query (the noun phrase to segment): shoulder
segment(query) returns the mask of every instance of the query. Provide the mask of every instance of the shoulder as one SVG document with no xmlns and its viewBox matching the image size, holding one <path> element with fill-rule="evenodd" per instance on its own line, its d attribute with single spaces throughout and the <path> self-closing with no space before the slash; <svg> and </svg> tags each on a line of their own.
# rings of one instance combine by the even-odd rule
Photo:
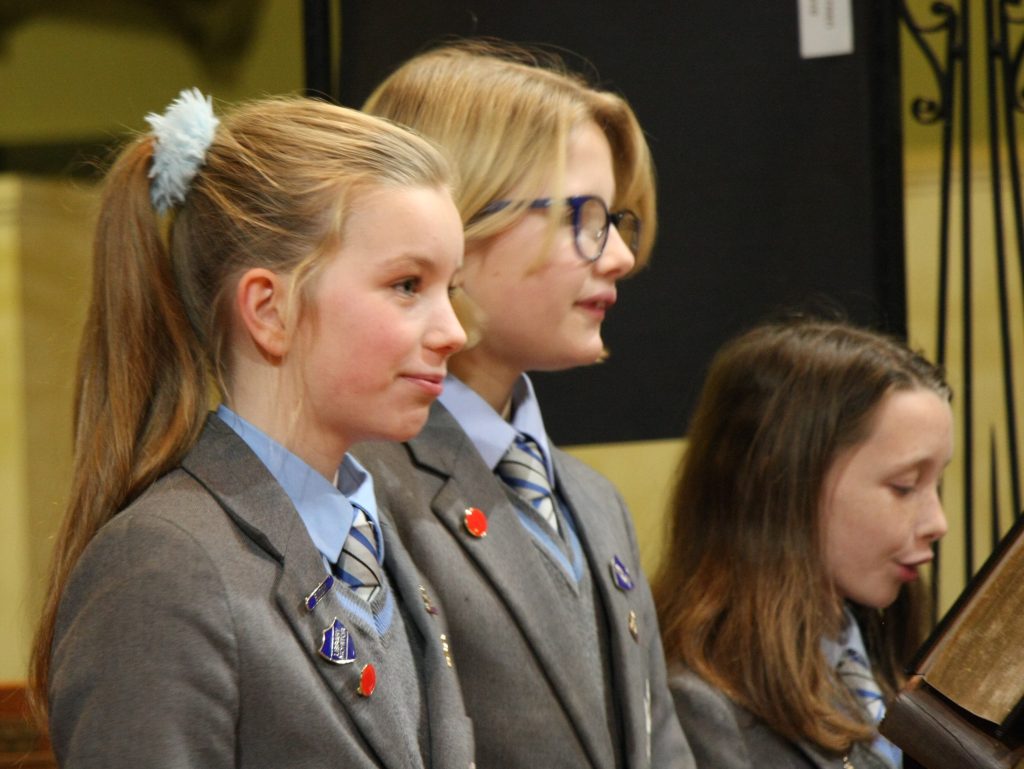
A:
<svg viewBox="0 0 1024 769">
<path fill-rule="evenodd" d="M 592 511 L 605 511 L 605 514 L 617 514 L 631 531 L 632 519 L 625 502 L 615 484 L 609 479 L 586 463 L 563 450 L 552 446 L 551 449 L 559 491 L 577 508 L 583 506 Z"/>
<path fill-rule="evenodd" d="M 687 668 L 679 665 L 672 665 L 668 670 L 668 684 L 685 730 L 689 733 L 687 726 L 704 720 L 713 722 L 717 728 L 738 733 L 741 727 L 740 721 L 749 720 L 740 716 L 744 711 L 736 705 L 721 691 Z"/>
<path fill-rule="evenodd" d="M 76 599 L 124 591 L 128 596 L 138 591 L 143 595 L 159 586 L 161 596 L 180 591 L 186 594 L 198 588 L 206 597 L 217 592 L 217 559 L 227 539 L 224 535 L 230 524 L 222 509 L 205 489 L 185 472 L 175 471 L 159 480 L 134 502 L 117 514 L 100 529 L 86 548 L 73 571 L 64 596 L 64 604 L 75 605 Z M 126 611 L 132 607 L 113 604 L 111 611 Z"/>
<path fill-rule="evenodd" d="M 556 471 L 560 476 L 569 476 L 591 487 L 603 492 L 612 494 L 618 499 L 618 491 L 612 482 L 605 476 L 581 460 L 560 448 L 551 445 L 552 458 L 556 466 Z"/>
<path fill-rule="evenodd" d="M 741 711 L 721 692 L 690 671 L 674 665 L 669 672 L 669 686 L 681 726 L 693 752 L 697 766 L 713 766 L 722 769 L 753 769 L 754 765 L 746 744 L 746 735 L 741 725 Z"/>
<path fill-rule="evenodd" d="M 440 486 L 451 480 L 461 483 L 479 483 L 481 478 L 490 479 L 491 474 L 469 437 L 443 407 L 435 403 L 425 426 L 418 435 L 403 443 L 383 441 L 361 443 L 353 447 L 352 453 L 372 476 L 378 498 L 403 503 L 432 496 Z"/>
<path fill-rule="evenodd" d="M 90 547 L 149 546 L 159 549 L 169 548 L 194 547 L 201 549 L 222 538 L 223 530 L 230 527 L 230 522 L 222 507 L 210 492 L 190 474 L 178 469 L 160 478 L 141 495 L 100 529 Z"/>
<path fill-rule="evenodd" d="M 356 458 L 372 475 L 376 484 L 379 474 L 408 473 L 413 469 L 407 444 L 388 441 L 374 441 L 359 444 L 351 449 L 352 453 Z"/>
<path fill-rule="evenodd" d="M 770 766 L 774 769 L 807 769 L 815 766 L 799 748 L 777 734 L 755 716 L 734 702 L 719 689 L 691 671 L 679 665 L 673 665 L 669 671 L 669 685 L 681 724 L 694 753 L 698 766 L 714 766 L 723 769 L 752 769 L 756 766 Z"/>
<path fill-rule="evenodd" d="M 595 542 L 626 543 L 635 563 L 633 568 L 639 568 L 639 548 L 635 531 L 633 517 L 619 491 L 612 481 L 579 459 L 562 450 L 552 447 L 552 456 L 555 466 L 558 490 L 574 512 L 579 526 L 590 533 Z M 616 544 L 614 549 L 619 550 L 624 544 Z"/>
</svg>

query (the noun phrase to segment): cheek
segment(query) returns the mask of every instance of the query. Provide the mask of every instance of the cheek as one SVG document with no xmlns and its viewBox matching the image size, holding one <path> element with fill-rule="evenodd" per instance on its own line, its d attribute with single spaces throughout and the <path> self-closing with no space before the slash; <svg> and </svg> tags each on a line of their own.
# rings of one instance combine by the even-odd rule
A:
<svg viewBox="0 0 1024 769">
<path fill-rule="evenodd" d="M 876 563 L 890 560 L 912 543 L 913 531 L 912 523 L 903 512 L 891 505 L 881 505 L 870 511 L 864 511 L 859 515 L 849 517 L 839 532 L 833 547 L 841 553 L 837 557 L 856 566 L 861 565 L 866 566 Z"/>
<path fill-rule="evenodd" d="M 873 559 L 875 554 L 888 547 L 892 537 L 892 524 L 887 511 L 870 495 L 862 493 L 853 493 L 841 487 L 837 491 L 824 515 L 826 550 L 826 555 L 831 570 L 842 564 L 861 562 Z"/>
<path fill-rule="evenodd" d="M 309 363 L 317 374 L 333 387 L 357 386 L 361 383 L 371 381 L 393 355 L 393 351 L 397 344 L 398 326 L 378 313 L 371 314 L 376 322 L 367 322 L 370 314 L 358 312 L 354 307 L 321 318 L 322 322 L 312 340 L 313 350 Z"/>
</svg>

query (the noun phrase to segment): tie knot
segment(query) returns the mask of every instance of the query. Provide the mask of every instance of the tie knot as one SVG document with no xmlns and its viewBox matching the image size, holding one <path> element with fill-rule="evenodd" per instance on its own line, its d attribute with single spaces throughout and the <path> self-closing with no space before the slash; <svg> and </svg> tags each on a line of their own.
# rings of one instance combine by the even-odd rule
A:
<svg viewBox="0 0 1024 769">
<path fill-rule="evenodd" d="M 519 434 L 498 464 L 497 472 L 500 477 L 515 493 L 532 507 L 553 530 L 557 531 L 558 527 L 553 498 L 543 453 L 538 444 L 527 436 Z"/>
<path fill-rule="evenodd" d="M 373 523 L 362 508 L 353 504 L 355 515 L 348 535 L 344 543 L 338 565 L 339 575 L 359 596 L 367 600 L 375 595 L 381 583 L 380 555 Z"/>
</svg>

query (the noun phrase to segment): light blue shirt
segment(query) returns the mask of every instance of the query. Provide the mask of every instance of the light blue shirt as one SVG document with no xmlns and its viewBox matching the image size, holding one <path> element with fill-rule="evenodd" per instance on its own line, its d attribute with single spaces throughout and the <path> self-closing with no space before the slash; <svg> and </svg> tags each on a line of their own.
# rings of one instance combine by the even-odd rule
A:
<svg viewBox="0 0 1024 769">
<path fill-rule="evenodd" d="M 844 606 L 844 615 L 846 619 L 846 624 L 838 639 L 822 639 L 821 646 L 822 651 L 832 670 L 836 670 L 843 652 L 847 649 L 851 649 L 870 665 L 870 661 L 860 628 L 849 606 Z M 901 749 L 880 735 L 875 738 L 872 747 L 873 751 L 890 766 L 899 769 L 903 765 Z"/>
<path fill-rule="evenodd" d="M 511 424 L 498 414 L 479 394 L 453 375 L 446 376 L 442 395 L 439 399 L 467 435 L 492 473 L 518 434 L 528 435 L 542 449 L 549 483 L 565 524 L 564 536 L 568 547 L 568 553 L 556 542 L 550 529 L 519 510 L 521 523 L 563 569 L 578 583 L 582 577 L 584 560 L 572 513 L 562 501 L 558 493 L 549 441 L 544 426 L 539 404 L 528 376 L 522 373 L 513 388 Z"/>
<path fill-rule="evenodd" d="M 549 444 L 538 402 L 528 375 L 522 374 L 513 389 L 511 424 L 501 417 L 481 396 L 456 377 L 449 374 L 444 381 L 444 388 L 439 400 L 452 415 L 466 433 L 491 471 L 495 471 L 498 464 L 519 433 L 526 435 L 533 439 L 543 451 L 550 488 L 556 488 L 555 475 Z"/>
<path fill-rule="evenodd" d="M 329 572 L 338 559 L 356 514 L 353 504 L 358 505 L 372 522 L 382 563 L 384 556 L 384 545 L 381 534 L 372 478 L 351 454 L 346 454 L 338 470 L 337 487 L 292 452 L 252 424 L 221 404 L 216 413 L 253 451 L 280 485 L 298 512 L 313 542 L 324 559 L 325 567 Z"/>
<path fill-rule="evenodd" d="M 844 615 L 846 622 L 845 626 L 838 639 L 823 638 L 821 642 L 822 651 L 831 669 L 836 668 L 845 649 L 850 648 L 857 652 L 865 660 L 869 659 L 859 626 L 852 612 L 848 606 L 844 606 Z"/>
</svg>

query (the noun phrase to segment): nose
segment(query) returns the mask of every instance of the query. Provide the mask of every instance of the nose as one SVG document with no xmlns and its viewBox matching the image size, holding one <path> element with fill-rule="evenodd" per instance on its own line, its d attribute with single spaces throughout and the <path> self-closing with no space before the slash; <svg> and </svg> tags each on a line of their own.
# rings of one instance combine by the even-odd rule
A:
<svg viewBox="0 0 1024 769">
<path fill-rule="evenodd" d="M 930 543 L 934 542 L 942 538 L 948 532 L 948 524 L 941 500 L 936 492 L 933 498 L 928 501 L 920 517 L 918 528 L 918 536 Z"/>
<path fill-rule="evenodd" d="M 600 274 L 614 280 L 626 275 L 635 266 L 636 260 L 635 256 L 623 240 L 616 227 L 612 225 L 609 230 L 608 237 L 604 250 L 601 255 L 594 263 L 596 271 Z"/>
<path fill-rule="evenodd" d="M 466 344 L 467 338 L 466 332 L 459 320 L 449 298 L 440 303 L 433 322 L 425 340 L 425 345 L 430 349 L 438 353 L 445 359 L 457 352 Z"/>
</svg>

